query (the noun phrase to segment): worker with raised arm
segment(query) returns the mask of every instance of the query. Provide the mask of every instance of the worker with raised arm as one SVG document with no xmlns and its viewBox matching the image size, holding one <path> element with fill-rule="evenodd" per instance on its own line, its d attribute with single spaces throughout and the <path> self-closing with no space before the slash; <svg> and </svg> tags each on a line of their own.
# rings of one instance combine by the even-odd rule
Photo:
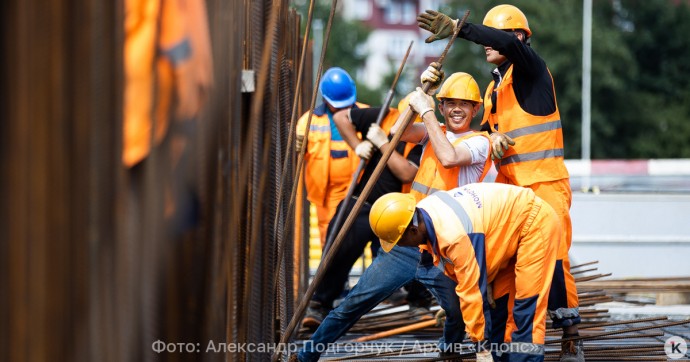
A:
<svg viewBox="0 0 690 362">
<path fill-rule="evenodd" d="M 337 67 L 328 69 L 323 75 L 320 84 L 324 102 L 314 109 L 309 129 L 308 139 L 304 138 L 309 111 L 305 113 L 297 122 L 296 135 L 296 149 L 299 153 L 302 147 L 306 147 L 305 158 L 305 183 L 308 200 L 315 205 L 322 249 L 325 245 L 328 225 L 336 210 L 337 206 L 346 195 L 354 173 L 357 168 L 360 158 L 369 158 L 374 150 L 374 146 L 369 142 L 364 142 L 354 150 L 349 147 L 338 131 L 333 120 L 333 114 L 340 110 L 354 108 L 367 108 L 367 105 L 356 102 L 357 94 L 354 81 L 344 69 Z"/>
<path fill-rule="evenodd" d="M 495 279 L 508 277 L 512 281 L 509 291 L 516 303 L 511 315 L 515 325 L 508 348 L 493 351 L 495 355 L 507 353 L 509 361 L 543 361 L 547 302 L 561 233 L 558 217 L 553 209 L 528 188 L 494 183 L 474 183 L 446 191 L 437 192 L 418 202 L 410 194 L 392 193 L 382 197 L 371 207 L 370 222 L 373 231 L 379 236 L 382 250 L 389 253 L 400 247 L 418 246 L 422 251 L 432 253 L 435 264 L 457 283 L 455 291 L 459 299 L 467 333 L 477 346 L 476 357 L 477 362 L 493 362 L 490 342 L 495 342 L 498 335 L 504 336 L 503 311 L 491 308 L 488 287 Z"/>
<path fill-rule="evenodd" d="M 560 218 L 564 243 L 560 246 L 549 301 L 549 313 L 553 321 L 554 328 L 563 328 L 564 337 L 577 336 L 580 321 L 578 296 L 574 279 L 570 272 L 568 253 L 572 238 L 572 227 L 569 211 L 572 197 L 569 180 L 569 175 L 564 162 L 564 149 L 561 120 L 557 104 L 553 79 L 545 62 L 530 45 L 531 31 L 526 17 L 517 7 L 510 5 L 498 5 L 487 12 L 482 25 L 465 23 L 460 30 L 458 37 L 483 45 L 487 61 L 495 65 L 493 80 L 488 86 L 484 96 L 484 109 L 483 128 L 491 133 L 492 147 L 492 157 L 498 169 L 497 182 L 528 187 L 555 209 Z M 419 27 L 434 33 L 425 41 L 429 42 L 447 37 L 451 34 L 457 21 L 441 13 L 429 10 L 418 16 Z M 561 362 L 584 362 L 584 354 L 581 340 L 562 343 Z M 500 290 L 502 285 L 494 285 L 495 290 Z"/>
</svg>

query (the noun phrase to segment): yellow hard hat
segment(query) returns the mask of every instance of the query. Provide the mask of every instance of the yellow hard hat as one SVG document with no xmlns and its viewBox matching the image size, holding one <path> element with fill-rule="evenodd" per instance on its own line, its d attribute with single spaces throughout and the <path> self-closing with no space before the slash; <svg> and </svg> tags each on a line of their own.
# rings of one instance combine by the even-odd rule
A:
<svg viewBox="0 0 690 362">
<path fill-rule="evenodd" d="M 409 100 L 411 96 L 414 92 L 411 92 L 402 99 L 400 100 L 398 104 L 397 109 L 401 115 L 402 115 L 405 110 L 408 109 L 409 105 Z M 422 120 L 419 116 L 418 113 L 414 120 L 415 124 L 416 123 L 422 122 Z"/>
<path fill-rule="evenodd" d="M 445 80 L 436 96 L 437 100 L 442 100 L 444 98 L 449 98 L 467 100 L 479 103 L 483 101 L 478 84 L 470 74 L 462 72 L 453 73 L 453 74 Z"/>
<path fill-rule="evenodd" d="M 370 225 L 375 234 L 380 238 L 381 247 L 385 252 L 389 252 L 400 239 L 413 217 L 415 211 L 416 203 L 415 198 L 410 194 L 393 192 L 383 195 L 372 205 L 369 217 Z"/>
<path fill-rule="evenodd" d="M 502 5 L 498 5 L 488 11 L 483 21 L 483 25 L 493 27 L 497 29 L 506 30 L 521 29 L 526 31 L 528 38 L 532 34 L 526 17 L 522 11 L 513 5 L 504 4 Z"/>
</svg>

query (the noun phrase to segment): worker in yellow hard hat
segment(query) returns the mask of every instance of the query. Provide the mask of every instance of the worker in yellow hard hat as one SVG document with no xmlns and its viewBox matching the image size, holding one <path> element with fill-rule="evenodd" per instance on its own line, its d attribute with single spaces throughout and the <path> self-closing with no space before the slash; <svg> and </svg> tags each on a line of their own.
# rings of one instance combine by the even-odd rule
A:
<svg viewBox="0 0 690 362">
<path fill-rule="evenodd" d="M 572 238 L 572 229 L 569 211 L 572 198 L 568 173 L 564 161 L 564 149 L 561 119 L 557 104 L 553 79 L 545 62 L 530 45 L 530 39 L 533 33 L 523 12 L 513 5 L 499 5 L 489 10 L 483 21 L 483 25 L 467 23 L 460 29 L 458 37 L 483 45 L 487 61 L 497 66 L 492 72 L 494 80 L 487 87 L 484 97 L 484 117 L 482 121 L 483 129 L 491 132 L 492 156 L 498 170 L 496 182 L 528 187 L 553 207 L 559 216 L 562 225 L 564 243 L 560 246 L 549 303 L 549 313 L 553 321 L 554 328 L 563 328 L 564 337 L 578 336 L 577 325 L 580 321 L 578 297 L 574 279 L 569 270 L 570 266 L 568 252 Z M 430 42 L 449 36 L 458 22 L 441 13 L 428 10 L 417 18 L 420 27 L 433 33 L 426 41 Z M 584 362 L 582 341 L 563 342 L 560 362 Z M 502 286 L 493 285 L 497 290 Z"/>
<path fill-rule="evenodd" d="M 435 97 L 439 100 L 438 107 L 445 121 L 443 125 L 439 123 L 434 112 L 435 104 L 432 98 L 419 87 L 409 95 L 409 105 L 417 113 L 422 122 L 409 124 L 403 132 L 400 140 L 425 145 L 420 168 L 412 184 L 411 194 L 418 200 L 438 190 L 447 190 L 467 183 L 481 181 L 489 171 L 491 163 L 489 156 L 489 141 L 487 133 L 473 131 L 470 127 L 472 118 L 476 115 L 480 108 L 482 100 L 478 85 L 472 76 L 463 72 L 457 72 L 448 77 L 443 83 Z M 433 93 L 443 79 L 442 72 L 426 70 L 421 77 L 422 83 L 428 82 L 432 84 L 428 92 Z M 400 120 L 391 130 L 394 134 L 400 127 Z"/>
<path fill-rule="evenodd" d="M 509 336 L 507 348 L 500 348 L 502 353 L 508 352 L 508 360 L 536 362 L 544 360 L 545 323 L 548 299 L 561 233 L 558 217 L 553 209 L 527 188 L 495 183 L 473 183 L 447 191 L 437 192 L 418 202 L 410 194 L 392 193 L 381 197 L 372 206 L 370 214 L 370 226 L 379 238 L 382 250 L 389 252 L 399 247 L 419 246 L 422 250 L 432 253 L 435 264 L 457 283 L 455 290 L 459 299 L 467 333 L 477 345 L 476 362 L 493 362 L 491 347 L 497 336 L 507 335 L 502 318 L 511 317 L 516 327 Z M 515 304 L 511 316 L 503 316 L 508 297 L 501 295 L 493 301 L 497 308 L 490 308 L 491 301 L 489 285 L 496 280 L 510 280 L 509 292 Z"/>
</svg>

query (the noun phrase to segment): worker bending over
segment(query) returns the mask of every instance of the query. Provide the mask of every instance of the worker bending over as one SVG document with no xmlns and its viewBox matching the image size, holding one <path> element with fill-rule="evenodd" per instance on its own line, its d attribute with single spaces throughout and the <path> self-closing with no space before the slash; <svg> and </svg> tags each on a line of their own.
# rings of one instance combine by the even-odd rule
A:
<svg viewBox="0 0 690 362">
<path fill-rule="evenodd" d="M 509 185 L 490 183 L 481 183 L 462 186 L 449 191 L 438 192 L 417 203 L 411 195 L 393 192 L 380 198 L 372 207 L 370 215 L 371 227 L 380 238 L 381 248 L 388 253 L 396 246 L 418 246 L 421 250 L 432 253 L 435 264 L 457 283 L 455 290 L 459 298 L 466 329 L 472 341 L 477 343 L 477 362 L 493 361 L 488 341 L 496 343 L 506 342 L 509 347 L 499 351 L 509 350 L 509 361 L 544 361 L 545 322 L 548 297 L 561 232 L 558 217 L 552 208 L 529 189 Z M 505 331 L 505 318 L 499 309 L 491 309 L 486 287 L 497 279 L 511 279 L 510 293 L 514 295 L 515 305 L 512 314 L 516 330 Z"/>
</svg>

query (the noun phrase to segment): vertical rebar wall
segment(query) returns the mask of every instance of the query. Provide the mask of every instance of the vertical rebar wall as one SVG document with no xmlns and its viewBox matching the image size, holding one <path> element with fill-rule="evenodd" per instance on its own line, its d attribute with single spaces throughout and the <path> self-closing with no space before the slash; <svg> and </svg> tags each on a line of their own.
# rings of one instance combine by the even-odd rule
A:
<svg viewBox="0 0 690 362">
<path fill-rule="evenodd" d="M 292 314 L 295 300 L 306 284 L 306 249 L 294 240 L 295 210 L 287 205 L 295 174 L 294 146 L 287 143 L 301 51 L 300 17 L 286 1 L 206 0 L 213 67 L 212 85 L 194 121 L 171 119 L 164 137 L 153 146 L 145 159 L 132 167 L 122 165 L 124 86 L 125 0 L 11 0 L 2 4 L 0 135 L 0 308 L 0 361 L 155 361 L 268 361 L 272 353 L 234 353 L 218 347 L 226 343 L 275 343 Z M 311 95 L 311 63 L 305 65 L 301 94 Z M 156 343 L 176 344 L 173 353 L 157 350 Z M 309 100 L 302 97 L 297 114 L 302 114 Z M 181 345 L 190 343 L 196 350 L 181 352 Z M 285 253 L 279 264 L 279 249 Z"/>
</svg>

